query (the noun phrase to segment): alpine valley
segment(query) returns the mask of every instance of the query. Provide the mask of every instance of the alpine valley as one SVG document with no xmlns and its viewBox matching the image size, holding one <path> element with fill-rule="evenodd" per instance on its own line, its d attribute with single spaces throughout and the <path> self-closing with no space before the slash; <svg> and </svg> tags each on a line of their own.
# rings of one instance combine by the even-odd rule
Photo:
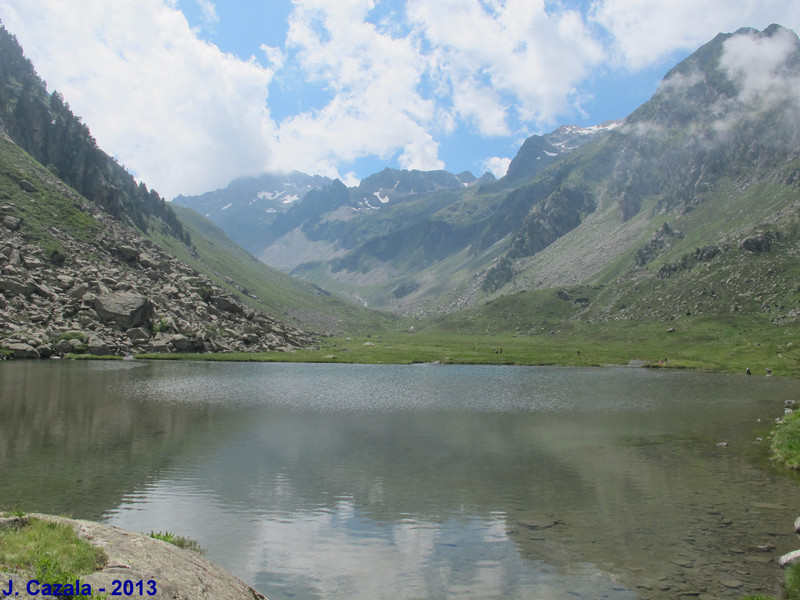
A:
<svg viewBox="0 0 800 600">
<path fill-rule="evenodd" d="M 731 342 L 747 328 L 760 340 L 797 331 L 800 303 L 800 43 L 793 31 L 774 24 L 763 31 L 745 29 L 717 36 L 667 73 L 653 97 L 626 118 L 587 128 L 567 126 L 525 140 L 504 177 L 384 169 L 349 188 L 340 181 L 298 172 L 237 179 L 226 188 L 166 203 L 100 149 L 59 92 L 49 92 L 13 37 L 3 29 L 0 39 L 0 221 L 0 342 L 8 354 L 48 356 L 72 351 L 98 353 L 271 351 L 314 347 L 325 334 L 351 335 L 415 329 L 434 335 L 574 336 L 609 342 L 615 333 L 628 343 L 650 339 L 654 332 L 695 332 L 712 345 L 725 338 L 732 366 L 751 358 L 754 341 Z M 764 351 L 763 361 L 784 360 L 785 372 L 797 373 L 800 355 L 789 340 Z M 560 357 L 518 359 L 523 362 L 566 362 Z"/>
<path fill-rule="evenodd" d="M 175 202 L 196 209 L 221 226 L 235 240 L 266 263 L 368 306 L 404 314 L 433 315 L 477 307 L 504 296 L 509 311 L 527 315 L 516 324 L 524 329 L 537 318 L 526 299 L 515 310 L 510 298 L 527 291 L 550 290 L 566 304 L 561 316 L 580 320 L 641 319 L 671 320 L 695 314 L 762 314 L 778 324 L 796 320 L 799 300 L 796 265 L 800 187 L 800 45 L 794 32 L 774 25 L 761 32 L 750 29 L 719 35 L 667 73 L 653 97 L 625 119 L 588 128 L 566 126 L 525 141 L 503 179 L 460 173 L 385 170 L 363 179 L 357 188 L 297 173 L 234 181 L 227 188 L 199 196 L 177 198 Z"/>
</svg>

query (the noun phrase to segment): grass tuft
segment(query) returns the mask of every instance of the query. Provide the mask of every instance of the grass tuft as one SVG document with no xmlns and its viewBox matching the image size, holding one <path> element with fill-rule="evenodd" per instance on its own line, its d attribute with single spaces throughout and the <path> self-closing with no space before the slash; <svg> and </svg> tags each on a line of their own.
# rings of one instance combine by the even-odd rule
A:
<svg viewBox="0 0 800 600">
<path fill-rule="evenodd" d="M 157 532 L 151 531 L 149 535 L 152 538 L 160 540 L 174 545 L 181 548 L 186 549 L 201 555 L 206 552 L 196 540 L 182 536 L 180 536 L 168 531 L 161 531 Z"/>
</svg>

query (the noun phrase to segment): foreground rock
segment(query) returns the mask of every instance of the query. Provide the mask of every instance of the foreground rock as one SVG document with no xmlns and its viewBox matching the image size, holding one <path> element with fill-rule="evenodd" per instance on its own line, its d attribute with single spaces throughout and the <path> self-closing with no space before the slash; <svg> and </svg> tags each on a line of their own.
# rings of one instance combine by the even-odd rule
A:
<svg viewBox="0 0 800 600">
<path fill-rule="evenodd" d="M 0 218 L 6 225 L 0 229 L 0 357 L 27 358 L 49 358 L 71 353 L 124 356 L 150 352 L 251 352 L 288 351 L 316 346 L 315 336 L 287 325 L 247 305 L 251 298 L 231 285 L 224 288 L 169 254 L 135 230 L 111 217 L 72 192 L 75 205 L 97 222 L 99 233 L 91 240 L 78 240 L 51 226 L 49 233 L 63 250 L 49 252 L 31 237 L 25 221 L 16 216 L 17 208 L 12 202 L 0 206 Z"/>
<path fill-rule="evenodd" d="M 93 545 L 104 550 L 108 559 L 106 564 L 100 571 L 80 577 L 81 584 L 88 583 L 95 592 L 101 588 L 111 592 L 114 580 L 138 582 L 152 580 L 156 583 L 157 595 L 152 597 L 183 600 L 267 600 L 264 596 L 254 590 L 232 574 L 199 555 L 145 535 L 133 533 L 111 526 L 89 521 L 67 519 L 53 516 L 35 514 L 29 516 L 69 524 L 75 529 L 78 535 Z M 41 597 L 27 595 L 19 575 L 4 576 L 0 580 L 14 579 L 18 598 Z"/>
</svg>

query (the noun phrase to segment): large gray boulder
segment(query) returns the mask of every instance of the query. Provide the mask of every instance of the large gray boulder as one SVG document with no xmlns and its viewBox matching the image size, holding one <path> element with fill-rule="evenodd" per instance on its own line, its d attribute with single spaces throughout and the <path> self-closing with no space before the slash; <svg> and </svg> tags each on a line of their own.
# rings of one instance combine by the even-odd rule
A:
<svg viewBox="0 0 800 600">
<path fill-rule="evenodd" d="M 104 356 L 111 355 L 112 353 L 111 349 L 105 341 L 98 337 L 90 337 L 87 343 L 87 352 L 92 355 L 99 356 Z"/>
<path fill-rule="evenodd" d="M 8 349 L 14 352 L 14 358 L 40 358 L 39 352 L 34 348 L 28 344 L 24 343 L 12 343 L 7 346 Z"/>
<path fill-rule="evenodd" d="M 152 317 L 153 307 L 151 302 L 144 296 L 128 291 L 122 291 L 98 295 L 94 300 L 93 305 L 99 316 L 104 322 L 111 322 L 125 329 L 133 328 L 146 323 Z"/>
<path fill-rule="evenodd" d="M 244 311 L 242 306 L 232 298 L 229 296 L 215 296 L 212 300 L 220 310 L 236 314 L 243 314 Z"/>
<path fill-rule="evenodd" d="M 14 231 L 19 229 L 21 223 L 21 219 L 9 215 L 5 215 L 2 220 L 2 225 L 8 229 Z"/>
</svg>

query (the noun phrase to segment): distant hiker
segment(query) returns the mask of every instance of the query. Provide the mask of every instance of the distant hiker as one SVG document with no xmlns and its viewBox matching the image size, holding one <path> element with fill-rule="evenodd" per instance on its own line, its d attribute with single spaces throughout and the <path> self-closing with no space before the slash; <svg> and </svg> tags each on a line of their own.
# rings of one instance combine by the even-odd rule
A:
<svg viewBox="0 0 800 600">
<path fill-rule="evenodd" d="M 751 375 L 751 371 L 749 367 L 746 368 L 746 373 L 747 375 Z"/>
</svg>

